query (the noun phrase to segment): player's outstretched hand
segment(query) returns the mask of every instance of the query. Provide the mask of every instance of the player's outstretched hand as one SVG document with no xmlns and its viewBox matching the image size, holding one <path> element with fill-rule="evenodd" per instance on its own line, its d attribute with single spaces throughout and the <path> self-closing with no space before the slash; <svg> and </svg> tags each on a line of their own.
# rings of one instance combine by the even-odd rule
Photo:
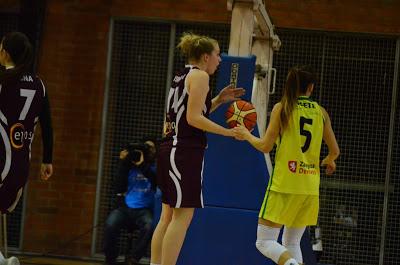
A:
<svg viewBox="0 0 400 265">
<path fill-rule="evenodd" d="M 221 90 L 218 96 L 218 99 L 220 103 L 225 103 L 236 100 L 241 99 L 239 98 L 245 94 L 245 89 L 241 88 L 235 88 L 231 85 L 229 85 L 227 86 Z"/>
<path fill-rule="evenodd" d="M 324 166 L 325 164 L 326 168 L 326 174 L 330 175 L 334 173 L 336 169 L 336 165 L 335 161 L 328 156 L 322 160 L 321 165 Z"/>
<path fill-rule="evenodd" d="M 42 163 L 41 166 L 40 172 L 40 176 L 42 180 L 48 180 L 51 176 L 53 173 L 53 169 L 52 164 L 50 164 Z"/>
<path fill-rule="evenodd" d="M 238 140 L 248 140 L 250 138 L 251 134 L 249 130 L 244 126 L 240 125 L 238 125 L 232 129 L 234 133 L 234 137 Z"/>
</svg>

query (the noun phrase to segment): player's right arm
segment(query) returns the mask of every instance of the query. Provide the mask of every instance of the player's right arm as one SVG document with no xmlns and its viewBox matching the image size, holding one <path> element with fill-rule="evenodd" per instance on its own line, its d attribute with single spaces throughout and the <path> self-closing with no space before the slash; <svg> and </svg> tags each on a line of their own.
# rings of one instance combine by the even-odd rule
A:
<svg viewBox="0 0 400 265">
<path fill-rule="evenodd" d="M 188 123 L 192 126 L 205 131 L 226 136 L 234 136 L 232 131 L 217 124 L 205 117 L 202 113 L 203 109 L 209 89 L 209 76 L 206 72 L 199 70 L 193 70 L 188 77 L 188 87 L 189 93 L 187 111 L 186 117 Z"/>
<path fill-rule="evenodd" d="M 249 132 L 246 127 L 242 126 L 238 126 L 234 129 L 235 133 L 235 137 L 240 140 L 246 140 L 255 148 L 260 151 L 265 153 L 269 153 L 273 148 L 274 144 L 276 140 L 279 135 L 280 129 L 280 115 L 282 107 L 281 103 L 277 103 L 273 108 L 271 114 L 271 118 L 266 131 L 265 135 L 261 138 L 256 137 Z"/>
<path fill-rule="evenodd" d="M 326 165 L 326 173 L 328 174 L 332 174 L 336 169 L 336 165 L 335 161 L 339 155 L 340 153 L 339 147 L 334 133 L 331 124 L 330 118 L 328 114 L 324 108 L 320 106 L 321 109 L 324 117 L 324 126 L 323 139 L 326 144 L 327 144 L 329 152 L 327 156 L 322 160 L 321 165 Z"/>
</svg>

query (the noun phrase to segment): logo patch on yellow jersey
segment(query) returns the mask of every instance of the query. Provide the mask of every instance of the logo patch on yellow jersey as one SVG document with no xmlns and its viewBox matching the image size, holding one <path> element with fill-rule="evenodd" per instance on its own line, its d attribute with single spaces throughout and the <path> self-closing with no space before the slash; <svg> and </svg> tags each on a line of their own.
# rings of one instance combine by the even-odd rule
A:
<svg viewBox="0 0 400 265">
<path fill-rule="evenodd" d="M 297 161 L 288 161 L 288 167 L 291 172 L 296 173 L 297 169 Z"/>
</svg>

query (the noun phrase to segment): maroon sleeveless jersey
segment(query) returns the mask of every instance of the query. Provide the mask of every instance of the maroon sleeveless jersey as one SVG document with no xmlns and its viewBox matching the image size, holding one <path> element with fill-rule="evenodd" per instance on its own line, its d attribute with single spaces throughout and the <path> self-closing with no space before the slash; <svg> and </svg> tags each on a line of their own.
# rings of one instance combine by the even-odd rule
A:
<svg viewBox="0 0 400 265">
<path fill-rule="evenodd" d="M 0 132 L 1 136 L 0 145 L 0 210 L 4 212 L 14 203 L 18 192 L 22 192 L 21 188 L 26 184 L 29 173 L 29 164 L 31 153 L 31 146 L 34 135 L 34 129 L 39 119 L 39 115 L 42 108 L 42 104 L 45 93 L 45 88 L 40 78 L 30 75 L 23 75 L 19 81 L 11 81 L 5 84 L 0 84 Z"/>
<path fill-rule="evenodd" d="M 186 67 L 176 74 L 173 80 L 172 85 L 169 91 L 167 102 L 166 117 L 165 116 L 164 129 L 165 141 L 163 145 L 179 146 L 186 147 L 198 147 L 205 148 L 207 145 L 206 133 L 202 130 L 189 125 L 186 118 L 188 99 L 189 96 L 186 84 L 186 76 L 194 69 L 199 69 L 188 64 Z M 209 115 L 212 102 L 211 95 L 211 91 L 209 91 L 206 98 L 202 113 L 206 117 L 210 116 Z"/>
</svg>

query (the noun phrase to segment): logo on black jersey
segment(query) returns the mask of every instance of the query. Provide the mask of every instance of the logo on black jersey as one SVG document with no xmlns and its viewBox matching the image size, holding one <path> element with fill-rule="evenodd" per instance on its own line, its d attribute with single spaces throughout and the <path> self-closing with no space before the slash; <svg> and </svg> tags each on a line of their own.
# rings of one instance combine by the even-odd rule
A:
<svg viewBox="0 0 400 265">
<path fill-rule="evenodd" d="M 296 173 L 297 169 L 297 161 L 288 161 L 288 167 L 291 172 Z"/>
<path fill-rule="evenodd" d="M 33 136 L 33 132 L 27 132 L 24 127 L 24 125 L 20 123 L 17 123 L 13 125 L 10 130 L 10 136 L 11 146 L 12 144 L 13 148 L 18 149 L 22 148 L 24 145 L 25 140 L 30 139 L 28 140 L 32 140 Z"/>
<path fill-rule="evenodd" d="M 170 136 L 170 135 L 174 130 L 175 132 L 176 126 L 176 124 L 177 123 L 169 121 L 171 120 L 169 113 L 168 115 L 167 113 L 166 118 L 166 119 L 164 123 L 164 127 L 163 129 L 164 135 L 169 136 Z"/>
<path fill-rule="evenodd" d="M 176 126 L 175 122 L 166 122 L 168 121 L 164 122 L 164 135 L 168 135 L 172 133 L 174 131 L 175 131 Z"/>
</svg>

